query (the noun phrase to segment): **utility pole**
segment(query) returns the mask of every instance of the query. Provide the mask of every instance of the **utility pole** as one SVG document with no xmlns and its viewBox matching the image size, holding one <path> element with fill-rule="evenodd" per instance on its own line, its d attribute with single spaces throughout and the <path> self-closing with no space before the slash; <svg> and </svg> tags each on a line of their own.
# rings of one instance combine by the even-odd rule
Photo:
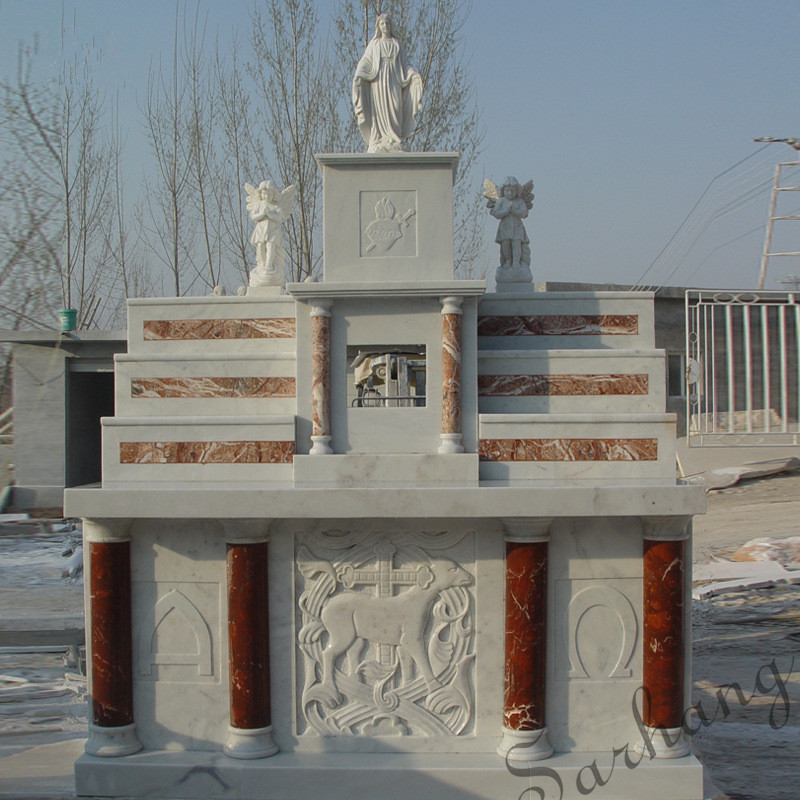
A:
<svg viewBox="0 0 800 800">
<path fill-rule="evenodd" d="M 800 220 L 800 215 L 795 214 L 783 215 L 776 215 L 777 204 L 779 193 L 790 191 L 800 192 L 800 186 L 781 186 L 782 169 L 789 167 L 800 166 L 800 160 L 791 162 L 782 162 L 776 165 L 763 251 L 758 286 L 759 291 L 764 290 L 768 261 L 770 257 L 776 256 L 780 257 L 791 256 L 800 257 L 800 251 L 778 252 L 771 252 L 771 246 L 774 222 L 786 220 Z M 792 147 L 795 151 L 800 152 L 800 138 L 784 138 L 762 137 L 754 140 L 755 142 L 784 143 Z"/>
</svg>

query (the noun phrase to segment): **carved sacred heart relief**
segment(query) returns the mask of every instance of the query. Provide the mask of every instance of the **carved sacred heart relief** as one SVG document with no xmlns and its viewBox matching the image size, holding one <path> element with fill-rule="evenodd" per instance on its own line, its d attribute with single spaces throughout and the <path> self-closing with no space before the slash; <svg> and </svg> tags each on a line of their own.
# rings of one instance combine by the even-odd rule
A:
<svg viewBox="0 0 800 800">
<path fill-rule="evenodd" d="M 473 575 L 450 558 L 431 554 L 416 542 L 436 545 L 435 535 L 404 533 L 376 540 L 375 534 L 353 533 L 348 536 L 350 546 L 335 551 L 326 545 L 324 534 L 301 545 L 297 552 L 300 620 L 296 643 L 302 655 L 300 708 L 309 730 L 323 735 L 410 736 L 462 735 L 472 722 L 474 703 L 471 668 L 474 657 Z M 333 559 L 318 555 L 335 553 Z"/>
<path fill-rule="evenodd" d="M 402 236 L 404 232 L 410 225 L 409 220 L 416 213 L 412 207 L 403 214 L 398 216 L 394 205 L 387 197 L 383 197 L 375 205 L 375 218 L 367 226 L 364 233 L 369 242 L 364 252 L 378 254 L 387 253 Z"/>
</svg>

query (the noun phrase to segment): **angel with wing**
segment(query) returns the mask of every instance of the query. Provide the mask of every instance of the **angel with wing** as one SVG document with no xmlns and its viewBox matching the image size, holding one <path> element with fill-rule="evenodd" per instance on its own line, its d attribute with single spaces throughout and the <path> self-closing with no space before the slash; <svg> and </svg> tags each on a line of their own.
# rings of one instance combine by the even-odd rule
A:
<svg viewBox="0 0 800 800">
<path fill-rule="evenodd" d="M 500 221 L 495 241 L 500 244 L 501 254 L 501 262 L 496 277 L 498 282 L 524 283 L 533 281 L 530 269 L 531 257 L 530 242 L 522 221 L 527 217 L 533 201 L 533 182 L 529 181 L 522 186 L 515 177 L 508 176 L 499 187 L 487 179 L 484 183 L 484 194 L 490 214 Z"/>
<path fill-rule="evenodd" d="M 279 285 L 283 283 L 285 263 L 285 250 L 281 225 L 293 213 L 296 195 L 296 185 L 291 185 L 282 191 L 270 180 L 260 182 L 258 188 L 245 182 L 245 189 L 247 193 L 247 209 L 251 218 L 256 224 L 250 240 L 256 249 L 257 267 L 250 272 L 249 286 L 254 287 Z"/>
</svg>

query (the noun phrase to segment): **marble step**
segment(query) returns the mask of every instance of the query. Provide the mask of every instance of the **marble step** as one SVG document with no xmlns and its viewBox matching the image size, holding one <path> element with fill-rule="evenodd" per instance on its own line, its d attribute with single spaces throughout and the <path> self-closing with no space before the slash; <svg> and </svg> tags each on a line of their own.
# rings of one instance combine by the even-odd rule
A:
<svg viewBox="0 0 800 800">
<path fill-rule="evenodd" d="M 662 350 L 616 350 L 606 349 L 588 350 L 481 350 L 478 354 L 478 410 L 483 413 L 652 413 L 664 411 L 666 402 L 665 354 Z"/>
<path fill-rule="evenodd" d="M 226 356 L 212 354 L 166 355 L 122 354 L 115 357 L 115 413 L 117 417 L 296 414 L 296 361 L 294 353 L 265 353 L 251 354 L 239 353 Z"/>
<path fill-rule="evenodd" d="M 478 341 L 480 350 L 509 350 L 589 349 L 598 348 L 641 350 L 654 348 L 654 325 L 653 294 L 644 292 L 538 292 L 527 290 L 518 292 L 487 294 L 479 302 L 478 319 Z"/>
<path fill-rule="evenodd" d="M 479 414 L 480 480 L 515 481 L 545 480 L 632 484 L 674 483 L 676 475 L 675 433 L 676 419 L 675 414 Z"/>
<path fill-rule="evenodd" d="M 276 353 L 295 352 L 296 344 L 295 301 L 291 296 L 254 296 L 170 298 L 162 299 L 144 298 L 128 300 L 128 353 L 133 354 L 197 354 Z"/>
<path fill-rule="evenodd" d="M 103 487 L 136 482 L 160 483 L 175 482 L 195 483 L 291 482 L 295 449 L 295 417 L 291 415 L 245 416 L 226 416 L 101 418 Z"/>
</svg>

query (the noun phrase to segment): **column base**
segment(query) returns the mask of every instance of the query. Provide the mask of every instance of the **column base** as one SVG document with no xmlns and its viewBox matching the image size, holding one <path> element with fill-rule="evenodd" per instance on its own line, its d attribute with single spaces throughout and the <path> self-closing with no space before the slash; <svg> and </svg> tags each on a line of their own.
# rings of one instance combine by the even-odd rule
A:
<svg viewBox="0 0 800 800">
<path fill-rule="evenodd" d="M 89 736 L 84 749 L 88 755 L 103 757 L 118 757 L 140 752 L 143 748 L 136 735 L 136 727 L 135 723 L 126 726 L 108 727 L 100 726 L 89 723 Z"/>
<path fill-rule="evenodd" d="M 317 455 L 332 454 L 333 451 L 329 444 L 332 440 L 332 436 L 328 435 L 313 435 L 310 437 L 312 444 L 312 446 L 309 452 L 310 455 Z"/>
<path fill-rule="evenodd" d="M 464 453 L 464 448 L 462 444 L 462 434 L 458 433 L 441 433 L 441 443 L 438 449 L 438 454 L 457 454 Z"/>
<path fill-rule="evenodd" d="M 272 733 L 273 729 L 271 725 L 262 728 L 252 729 L 242 729 L 229 726 L 228 739 L 223 748 L 223 752 L 230 757 L 240 759 L 254 759 L 265 758 L 276 754 L 279 750 L 273 739 Z"/>
<path fill-rule="evenodd" d="M 637 743 L 634 747 L 635 751 L 650 758 L 669 759 L 680 758 L 689 755 L 691 749 L 688 738 L 682 728 L 656 728 L 644 727 L 643 733 L 647 736 L 647 740 Z"/>
<path fill-rule="evenodd" d="M 520 766 L 549 758 L 554 752 L 547 735 L 547 728 L 527 731 L 509 729 L 503 726 L 503 738 L 497 749 L 497 754 L 504 758 L 505 762 Z"/>
</svg>

